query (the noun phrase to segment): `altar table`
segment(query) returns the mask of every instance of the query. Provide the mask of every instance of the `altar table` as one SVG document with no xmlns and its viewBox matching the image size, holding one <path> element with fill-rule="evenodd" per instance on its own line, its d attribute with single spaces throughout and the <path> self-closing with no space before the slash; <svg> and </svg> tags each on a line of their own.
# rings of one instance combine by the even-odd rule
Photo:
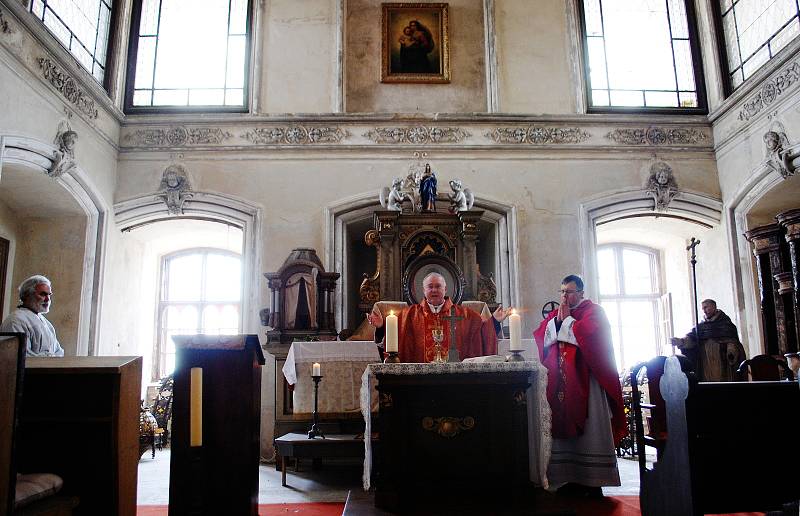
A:
<svg viewBox="0 0 800 516">
<path fill-rule="evenodd" d="M 375 342 L 370 341 L 294 341 L 290 348 L 282 371 L 288 383 L 293 386 L 293 410 L 294 414 L 314 412 L 314 384 L 311 378 L 313 362 L 320 362 L 322 378 L 319 389 L 318 412 L 323 413 L 356 413 L 360 410 L 359 393 L 360 379 L 368 364 L 381 362 Z"/>
<path fill-rule="evenodd" d="M 494 390 L 498 392 L 510 385 L 530 385 L 522 398 L 518 400 L 517 406 L 525 405 L 523 417 L 527 417 L 527 453 L 528 479 L 534 484 L 547 487 L 546 473 L 551 449 L 551 417 L 549 405 L 546 398 L 547 372 L 537 359 L 522 362 L 451 363 L 429 364 L 373 364 L 368 366 L 362 378 L 361 395 L 361 405 L 365 423 L 365 435 L 371 435 L 372 429 L 371 414 L 376 376 L 387 377 L 398 377 L 392 384 L 417 385 L 418 392 L 425 390 L 431 394 L 410 401 L 410 405 L 398 408 L 411 416 L 413 428 L 403 428 L 398 431 L 415 433 L 403 446 L 418 444 L 420 439 L 427 439 L 417 423 L 427 430 L 424 417 L 419 422 L 414 419 L 416 412 L 423 405 L 430 407 L 458 406 L 463 413 L 469 405 L 469 398 L 465 404 L 463 397 L 447 395 L 448 399 L 442 398 L 440 386 L 448 383 L 471 392 L 469 396 Z M 448 461 L 460 455 L 452 452 L 454 440 L 441 440 L 444 456 L 437 458 L 429 455 L 417 466 L 427 472 L 451 464 L 442 464 L 436 460 Z M 371 441 L 365 439 L 365 456 L 363 478 L 363 486 L 366 491 L 370 488 L 373 463 Z M 463 440 L 470 445 L 493 450 L 510 443 L 478 443 L 471 437 Z M 382 407 L 389 406 L 397 401 L 382 391 L 379 399 Z M 487 397 L 476 402 L 476 410 L 491 413 L 492 407 L 487 408 Z M 485 421 L 468 421 L 456 423 L 468 432 L 472 423 L 487 425 Z M 380 445 L 385 454 L 385 447 L 394 445 L 381 434 Z M 507 422 L 500 425 L 502 430 L 508 427 Z M 498 426 L 497 422 L 491 421 L 487 424 Z M 448 414 L 461 417 L 469 414 Z M 451 379 L 443 377 L 458 374 Z M 453 385 L 446 387 L 452 393 Z M 468 449 L 473 455 L 476 450 Z M 392 433 L 397 436 L 393 428 Z"/>
</svg>

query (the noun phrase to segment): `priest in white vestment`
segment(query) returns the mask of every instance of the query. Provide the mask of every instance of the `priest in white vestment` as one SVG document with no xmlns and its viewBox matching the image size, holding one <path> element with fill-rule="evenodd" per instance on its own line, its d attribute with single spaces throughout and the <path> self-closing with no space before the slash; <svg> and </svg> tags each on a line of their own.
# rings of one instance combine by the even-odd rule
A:
<svg viewBox="0 0 800 516">
<path fill-rule="evenodd" d="M 19 296 L 21 303 L 0 325 L 0 331 L 24 333 L 26 337 L 26 356 L 36 356 L 59 357 L 64 356 L 64 351 L 58 341 L 54 327 L 44 316 L 50 309 L 52 298 L 51 281 L 44 276 L 36 275 L 24 280 L 19 289 Z"/>
</svg>

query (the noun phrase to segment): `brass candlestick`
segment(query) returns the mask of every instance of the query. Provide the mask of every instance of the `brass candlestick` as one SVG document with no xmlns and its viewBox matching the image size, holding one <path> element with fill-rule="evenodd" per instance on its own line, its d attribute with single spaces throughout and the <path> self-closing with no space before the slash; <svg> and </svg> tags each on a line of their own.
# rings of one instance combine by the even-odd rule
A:
<svg viewBox="0 0 800 516">
<path fill-rule="evenodd" d="M 384 360 L 383 362 L 384 364 L 395 363 L 400 363 L 401 361 L 399 357 L 399 353 L 395 351 L 391 351 L 389 352 L 385 352 L 384 356 Z"/>
</svg>

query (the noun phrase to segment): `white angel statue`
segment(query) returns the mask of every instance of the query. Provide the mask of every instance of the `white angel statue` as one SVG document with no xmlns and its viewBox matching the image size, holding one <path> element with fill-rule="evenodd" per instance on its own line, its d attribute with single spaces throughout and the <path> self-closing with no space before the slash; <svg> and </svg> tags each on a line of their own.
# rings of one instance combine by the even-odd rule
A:
<svg viewBox="0 0 800 516">
<path fill-rule="evenodd" d="M 469 188 L 464 188 L 460 179 L 454 179 L 448 182 L 453 193 L 448 195 L 451 202 L 451 206 L 450 211 L 454 213 L 470 210 L 473 206 L 474 202 L 474 196 Z"/>
<path fill-rule="evenodd" d="M 391 189 L 387 187 L 382 188 L 380 192 L 380 204 L 389 211 L 402 211 L 402 202 L 405 200 L 406 196 L 401 189 L 404 181 L 400 178 L 394 178 Z"/>
</svg>

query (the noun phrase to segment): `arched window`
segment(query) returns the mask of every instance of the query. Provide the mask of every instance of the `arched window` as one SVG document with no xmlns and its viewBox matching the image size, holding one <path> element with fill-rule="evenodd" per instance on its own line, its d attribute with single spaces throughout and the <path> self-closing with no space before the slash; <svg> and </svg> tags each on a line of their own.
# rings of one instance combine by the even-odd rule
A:
<svg viewBox="0 0 800 516">
<path fill-rule="evenodd" d="M 241 322 L 241 256 L 232 252 L 216 249 L 191 249 L 165 256 L 162 261 L 160 288 L 157 319 L 158 323 L 157 349 L 154 354 L 154 379 L 160 378 L 172 372 L 175 364 L 175 348 L 172 335 L 199 334 L 240 334 Z"/>
<path fill-rule="evenodd" d="M 192 0 L 134 0 L 126 90 L 126 111 L 149 111 L 181 108 L 232 111 L 245 111 L 247 106 L 250 23 L 250 0 L 210 0 L 199 2 Z"/>
<path fill-rule="evenodd" d="M 658 250 L 627 244 L 611 244 L 598 247 L 597 255 L 599 288 L 599 300 L 610 322 L 618 369 L 621 371 L 661 353 L 660 309 L 659 304 L 661 296 Z"/>
<path fill-rule="evenodd" d="M 694 19 L 693 2 L 689 0 L 579 0 L 583 36 L 587 91 L 587 104 L 589 111 L 641 110 L 698 113 L 706 110 L 699 50 Z"/>
<path fill-rule="evenodd" d="M 800 8 L 796 0 L 712 0 L 718 24 L 724 36 L 723 55 L 723 64 L 727 69 L 729 79 L 728 94 L 739 86 L 800 34 Z"/>
</svg>

